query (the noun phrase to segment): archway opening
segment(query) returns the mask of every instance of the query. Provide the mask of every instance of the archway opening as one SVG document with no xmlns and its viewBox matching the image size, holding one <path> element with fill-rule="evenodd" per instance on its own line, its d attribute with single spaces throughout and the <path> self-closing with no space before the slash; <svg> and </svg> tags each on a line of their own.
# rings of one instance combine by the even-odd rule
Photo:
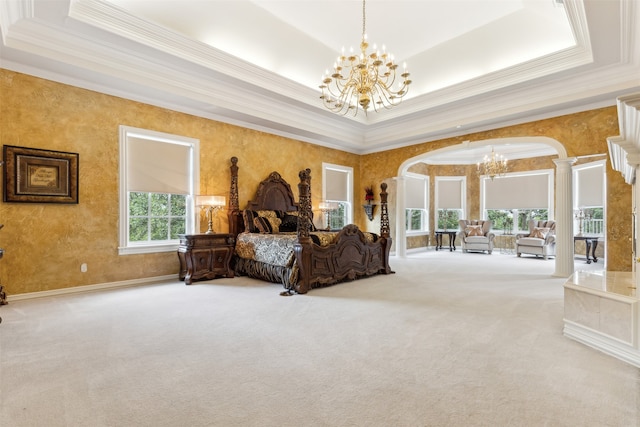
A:
<svg viewBox="0 0 640 427">
<path fill-rule="evenodd" d="M 473 188 L 480 188 L 475 183 L 477 164 L 483 161 L 483 157 L 492 150 L 508 159 L 511 164 L 519 162 L 521 171 L 530 163 L 542 158 L 550 165 L 547 169 L 555 169 L 556 182 L 555 197 L 558 202 L 555 206 L 555 216 L 558 221 L 557 228 L 558 242 L 563 246 L 555 258 L 556 268 L 555 276 L 566 277 L 573 273 L 573 224 L 572 219 L 573 211 L 571 202 L 573 195 L 571 176 L 571 166 L 576 159 L 569 159 L 565 148 L 559 141 L 548 137 L 511 137 L 472 141 L 465 141 L 459 144 L 426 152 L 405 160 L 398 169 L 398 185 L 396 201 L 396 213 L 406 213 L 407 200 L 406 193 L 407 177 L 412 176 L 412 171 L 419 170 L 422 164 L 427 169 L 431 166 L 446 166 L 455 167 L 458 174 L 463 175 L 468 185 L 472 187 L 465 196 L 470 200 L 480 200 L 479 192 Z M 406 256 L 407 246 L 407 218 L 402 214 L 396 214 L 396 255 Z M 429 203 L 430 214 L 429 219 L 430 223 L 429 230 L 433 233 L 434 227 L 433 203 Z M 478 216 L 480 207 L 465 208 L 467 216 L 470 210 Z M 429 194 L 430 200 L 434 199 L 433 182 Z"/>
</svg>

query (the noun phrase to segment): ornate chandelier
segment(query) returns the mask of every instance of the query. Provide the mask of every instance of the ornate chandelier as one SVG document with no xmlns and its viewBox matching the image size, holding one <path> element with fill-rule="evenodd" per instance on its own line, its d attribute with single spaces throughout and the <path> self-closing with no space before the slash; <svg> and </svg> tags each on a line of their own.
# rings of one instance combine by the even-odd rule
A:
<svg viewBox="0 0 640 427">
<path fill-rule="evenodd" d="M 393 61 L 393 55 L 385 51 L 384 45 L 382 52 L 376 50 L 375 44 L 372 53 L 367 53 L 368 46 L 366 32 L 365 0 L 363 0 L 362 9 L 362 37 L 360 45 L 361 51 L 359 56 L 352 53 L 346 57 L 344 53 L 344 48 L 333 67 L 333 72 L 330 76 L 327 70 L 320 86 L 322 93 L 321 98 L 326 108 L 335 113 L 346 115 L 350 110 L 355 117 L 361 108 L 366 114 L 371 105 L 376 112 L 382 107 L 389 109 L 399 104 L 407 93 L 410 80 L 404 63 L 404 71 L 400 75 L 402 82 L 398 81 L 395 88 L 397 64 Z M 344 71 L 348 76 L 343 75 Z"/>
<path fill-rule="evenodd" d="M 477 175 L 488 175 L 492 181 L 497 175 L 499 177 L 504 175 L 508 171 L 507 160 L 504 156 L 500 155 L 496 155 L 493 148 L 491 150 L 491 155 L 485 155 L 482 162 L 477 163 Z"/>
</svg>

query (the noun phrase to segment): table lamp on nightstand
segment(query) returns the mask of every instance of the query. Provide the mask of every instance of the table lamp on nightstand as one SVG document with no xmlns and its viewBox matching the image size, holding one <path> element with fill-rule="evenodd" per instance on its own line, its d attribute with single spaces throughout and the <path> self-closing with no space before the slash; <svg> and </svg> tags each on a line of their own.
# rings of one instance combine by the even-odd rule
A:
<svg viewBox="0 0 640 427">
<path fill-rule="evenodd" d="M 330 229 L 330 216 L 331 212 L 338 209 L 338 204 L 339 203 L 335 202 L 324 201 L 319 204 L 319 208 L 322 213 L 324 214 L 325 218 L 326 231 Z"/>
<path fill-rule="evenodd" d="M 208 222 L 208 228 L 205 234 L 214 234 L 213 225 L 213 215 L 226 204 L 226 200 L 224 196 L 218 196 L 196 195 L 195 205 L 206 211 Z"/>
</svg>

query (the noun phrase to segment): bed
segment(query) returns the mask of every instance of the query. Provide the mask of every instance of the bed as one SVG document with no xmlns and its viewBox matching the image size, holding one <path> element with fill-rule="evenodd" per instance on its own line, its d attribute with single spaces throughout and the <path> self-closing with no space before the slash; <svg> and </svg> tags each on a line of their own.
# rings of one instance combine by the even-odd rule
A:
<svg viewBox="0 0 640 427">
<path fill-rule="evenodd" d="M 253 199 L 247 203 L 245 209 L 241 211 L 238 195 L 238 159 L 234 156 L 231 160 L 231 182 L 229 208 L 229 229 L 236 239 L 234 262 L 235 273 L 271 282 L 282 284 L 285 289 L 281 294 L 288 295 L 295 293 L 303 294 L 314 288 L 322 287 L 379 274 L 393 274 L 389 264 L 389 255 L 391 243 L 387 202 L 387 184 L 381 183 L 380 207 L 381 223 L 380 234 L 363 232 L 355 225 L 351 224 L 338 231 L 319 231 L 313 227 L 311 201 L 311 170 L 300 170 L 298 187 L 299 197 L 297 202 L 290 187 L 278 172 L 273 172 L 259 184 Z"/>
</svg>

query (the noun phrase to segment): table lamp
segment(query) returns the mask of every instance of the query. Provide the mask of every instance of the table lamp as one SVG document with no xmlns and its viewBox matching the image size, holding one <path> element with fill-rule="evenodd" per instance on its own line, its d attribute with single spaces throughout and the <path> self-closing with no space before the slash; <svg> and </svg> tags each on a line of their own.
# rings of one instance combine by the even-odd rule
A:
<svg viewBox="0 0 640 427">
<path fill-rule="evenodd" d="M 339 203 L 335 202 L 324 201 L 319 203 L 319 209 L 325 216 L 326 231 L 330 229 L 330 213 L 338 208 L 338 204 Z"/>
<path fill-rule="evenodd" d="M 213 225 L 213 215 L 226 204 L 226 200 L 224 196 L 219 196 L 197 195 L 196 198 L 196 206 L 200 207 L 201 209 L 206 211 L 208 222 L 208 228 L 205 234 L 214 234 Z"/>
</svg>

